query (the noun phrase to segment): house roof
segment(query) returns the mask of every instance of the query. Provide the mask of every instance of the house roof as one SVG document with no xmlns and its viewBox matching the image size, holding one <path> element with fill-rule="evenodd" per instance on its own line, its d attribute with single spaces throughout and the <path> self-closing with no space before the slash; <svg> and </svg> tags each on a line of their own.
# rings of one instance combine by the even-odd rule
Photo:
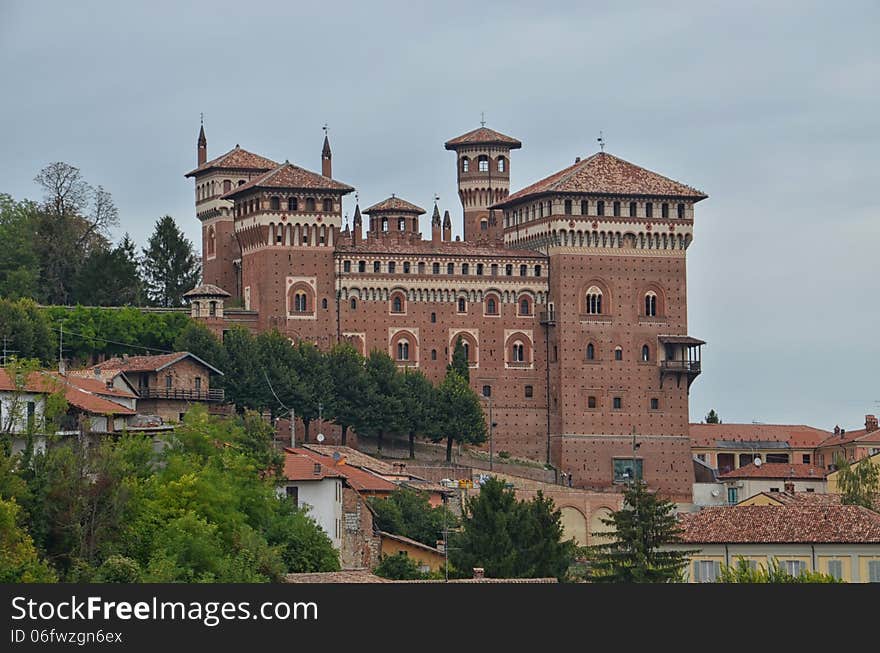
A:
<svg viewBox="0 0 880 653">
<path fill-rule="evenodd" d="M 51 394 L 62 391 L 68 404 L 85 412 L 98 415 L 134 415 L 135 411 L 110 400 L 103 398 L 92 392 L 77 385 L 80 379 L 70 380 L 55 372 L 39 371 L 31 373 L 20 387 L 13 380 L 6 369 L 0 369 L 0 391 L 15 392 L 19 390 L 36 394 Z"/>
<path fill-rule="evenodd" d="M 291 452 L 308 456 L 313 462 L 317 462 L 328 468 L 341 474 L 352 488 L 360 492 L 373 493 L 390 493 L 396 489 L 396 485 L 371 472 L 352 465 L 348 465 L 343 460 L 334 461 L 332 457 L 325 456 L 308 449 L 295 449 L 285 448 L 285 452 Z"/>
<path fill-rule="evenodd" d="M 286 583 L 343 583 L 350 584 L 355 583 L 359 584 L 368 583 L 390 583 L 394 581 L 382 578 L 374 574 L 368 569 L 351 569 L 335 572 L 316 572 L 294 573 L 289 574 L 285 577 Z"/>
<path fill-rule="evenodd" d="M 277 163 L 269 159 L 248 151 L 237 145 L 233 149 L 216 158 L 206 162 L 190 172 L 186 173 L 185 177 L 190 177 L 214 168 L 248 170 L 269 170 L 277 166 Z"/>
<path fill-rule="evenodd" d="M 424 209 L 401 198 L 392 195 L 392 196 L 363 210 L 362 213 L 367 214 L 385 212 L 411 213 L 420 215 L 426 212 Z"/>
<path fill-rule="evenodd" d="M 738 505 L 734 506 L 705 508 L 698 512 L 681 515 L 679 524 L 683 531 L 680 539 L 685 543 L 880 543 L 880 514 L 859 506 L 828 503 L 793 502 L 785 505 L 754 506 Z"/>
<path fill-rule="evenodd" d="M 848 444 L 855 442 L 864 443 L 880 443 L 880 430 L 867 431 L 866 428 L 852 431 L 845 431 L 842 437 L 833 433 L 819 444 L 818 447 L 830 447 Z"/>
<path fill-rule="evenodd" d="M 183 297 L 231 297 L 231 294 L 216 285 L 210 284 L 202 284 L 184 293 Z"/>
<path fill-rule="evenodd" d="M 402 536 L 383 531 L 379 531 L 379 535 L 384 539 L 388 539 L 403 543 L 423 550 L 439 556 L 444 556 L 444 552 L 437 548 L 425 544 L 407 537 Z"/>
<path fill-rule="evenodd" d="M 766 448 L 774 443 L 787 444 L 793 448 L 814 448 L 828 436 L 827 431 L 804 425 L 746 424 L 692 424 L 689 429 L 692 446 L 704 448 L 720 448 L 733 443 L 749 443 Z"/>
<path fill-rule="evenodd" d="M 345 476 L 335 469 L 328 467 L 304 454 L 288 448 L 285 451 L 283 471 L 284 478 L 291 481 L 309 481 L 322 480 L 328 478 L 345 478 Z"/>
<path fill-rule="evenodd" d="M 707 195 L 693 188 L 641 167 L 605 152 L 599 152 L 522 189 L 493 206 L 497 208 L 511 205 L 526 198 L 554 193 L 582 193 L 606 195 L 648 196 L 686 198 L 698 201 L 705 199 Z"/>
<path fill-rule="evenodd" d="M 215 374 L 222 375 L 224 373 L 190 352 L 174 352 L 165 354 L 149 356 L 133 356 L 112 358 L 95 365 L 89 369 L 104 372 L 117 370 L 123 372 L 158 372 L 186 358 L 191 358 L 201 365 L 209 369 Z"/>
<path fill-rule="evenodd" d="M 131 384 L 126 381 L 130 391 L 121 390 L 115 387 L 107 385 L 107 380 L 102 377 L 97 379 L 93 374 L 89 374 L 90 370 L 77 370 L 75 371 L 68 371 L 65 377 L 69 383 L 94 394 L 129 399 L 138 397 L 137 393 L 133 390 Z"/>
<path fill-rule="evenodd" d="M 401 472 L 389 463 L 347 446 L 305 443 L 301 447 L 313 451 L 323 456 L 332 457 L 334 453 L 339 453 L 341 462 L 363 468 L 381 475 L 399 475 Z"/>
<path fill-rule="evenodd" d="M 445 149 L 450 150 L 454 150 L 461 146 L 470 145 L 486 145 L 495 144 L 507 146 L 511 149 L 519 149 L 522 145 L 520 141 L 511 137 L 491 129 L 482 126 L 450 140 L 445 143 Z"/>
<path fill-rule="evenodd" d="M 229 199 L 255 188 L 321 190 L 337 191 L 345 194 L 355 191 L 352 187 L 319 174 L 286 162 L 240 186 L 235 187 L 229 192 L 222 195 L 222 199 Z"/>
<path fill-rule="evenodd" d="M 786 463 L 765 463 L 759 466 L 750 463 L 735 470 L 719 475 L 719 480 L 742 479 L 785 479 L 808 480 L 824 480 L 826 471 L 813 465 L 796 463 L 792 464 Z"/>
</svg>

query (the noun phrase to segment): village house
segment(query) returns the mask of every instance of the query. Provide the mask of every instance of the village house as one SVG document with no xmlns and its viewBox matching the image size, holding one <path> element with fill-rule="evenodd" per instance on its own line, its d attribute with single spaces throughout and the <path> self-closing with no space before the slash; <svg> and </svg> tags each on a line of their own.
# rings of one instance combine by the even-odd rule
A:
<svg viewBox="0 0 880 653">
<path fill-rule="evenodd" d="M 752 463 L 720 475 L 717 480 L 724 485 L 726 502 L 731 505 L 737 504 L 741 500 L 763 492 L 775 493 L 782 492 L 826 493 L 825 471 L 820 468 L 809 464 L 766 463 L 760 465 Z"/>
<path fill-rule="evenodd" d="M 865 416 L 865 428 L 852 431 L 847 431 L 836 426 L 833 433 L 818 445 L 816 452 L 817 464 L 829 471 L 833 471 L 836 457 L 840 456 L 849 463 L 880 453 L 880 431 L 877 416 L 869 414 Z"/>
<path fill-rule="evenodd" d="M 746 424 L 690 424 L 691 447 L 693 456 L 723 474 L 753 463 L 757 457 L 764 463 L 815 464 L 815 449 L 829 436 L 830 432 L 804 425 Z"/>
<path fill-rule="evenodd" d="M 399 553 L 403 553 L 416 562 L 421 572 L 425 573 L 442 571 L 446 563 L 446 557 L 445 550 L 438 547 L 432 547 L 412 539 L 380 530 L 381 550 L 381 556 L 393 556 Z"/>
</svg>

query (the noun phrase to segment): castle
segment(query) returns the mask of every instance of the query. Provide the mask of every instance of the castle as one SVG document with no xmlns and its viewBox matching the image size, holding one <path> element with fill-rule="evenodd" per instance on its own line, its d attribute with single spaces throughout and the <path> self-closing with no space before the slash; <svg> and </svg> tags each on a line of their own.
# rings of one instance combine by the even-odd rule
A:
<svg viewBox="0 0 880 653">
<path fill-rule="evenodd" d="M 550 462 L 577 486 L 609 491 L 626 482 L 634 464 L 647 483 L 679 501 L 690 501 L 693 471 L 689 434 L 688 392 L 700 366 L 701 341 L 687 334 L 686 254 L 693 237 L 694 207 L 706 194 L 601 151 L 510 195 L 511 154 L 521 142 L 484 126 L 444 143 L 454 153 L 459 194 L 463 209 L 463 238 L 452 240 L 452 217 L 433 206 L 430 238 L 422 237 L 418 220 L 426 210 L 394 195 L 363 210 L 356 206 L 351 226 L 343 225 L 342 198 L 356 189 L 332 178 L 332 151 L 325 133 L 319 175 L 286 161 L 281 164 L 238 147 L 209 161 L 203 126 L 198 137 L 198 167 L 185 175 L 195 180 L 197 216 L 202 225 L 204 286 L 192 299 L 192 312 L 218 331 L 236 320 L 222 302 L 230 294 L 242 303 L 251 329 L 277 329 L 293 339 L 307 339 L 325 349 L 345 339 L 365 354 L 374 349 L 385 351 L 400 365 L 421 369 L 433 382 L 442 379 L 458 338 L 465 344 L 473 389 L 493 403 L 495 450 Z"/>
</svg>

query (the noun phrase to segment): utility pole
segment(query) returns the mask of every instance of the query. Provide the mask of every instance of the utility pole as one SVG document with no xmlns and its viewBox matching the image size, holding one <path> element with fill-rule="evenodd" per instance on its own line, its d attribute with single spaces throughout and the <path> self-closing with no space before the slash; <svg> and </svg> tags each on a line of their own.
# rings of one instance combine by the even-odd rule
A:
<svg viewBox="0 0 880 653">
<path fill-rule="evenodd" d="M 8 337 L 4 335 L 3 340 L 2 367 L 5 367 L 9 361 L 9 355 L 13 354 L 18 352 L 18 350 L 10 350 L 8 347 Z"/>
<path fill-rule="evenodd" d="M 63 357 L 63 322 L 60 325 L 59 350 L 59 357 L 58 368 L 61 375 L 65 375 L 65 369 Z"/>
</svg>

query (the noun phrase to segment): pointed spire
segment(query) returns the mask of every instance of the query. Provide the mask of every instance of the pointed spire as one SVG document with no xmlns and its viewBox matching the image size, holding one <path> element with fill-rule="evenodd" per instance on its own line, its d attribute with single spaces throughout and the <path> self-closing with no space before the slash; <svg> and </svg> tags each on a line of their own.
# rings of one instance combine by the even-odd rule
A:
<svg viewBox="0 0 880 653">
<path fill-rule="evenodd" d="M 355 244 L 359 243 L 362 235 L 362 219 L 359 207 L 359 199 L 356 194 L 356 201 L 358 201 L 354 212 L 352 230 L 352 242 Z"/>
<path fill-rule="evenodd" d="M 451 218 L 448 210 L 446 210 L 444 214 L 443 222 L 443 226 L 451 228 Z"/>
<path fill-rule="evenodd" d="M 197 157 L 198 165 L 200 166 L 206 163 L 207 159 L 207 142 L 204 127 L 203 114 L 200 114 L 200 129 L 197 144 Z"/>
<path fill-rule="evenodd" d="M 432 225 L 441 226 L 441 218 L 437 202 L 435 199 L 432 217 Z"/>
<path fill-rule="evenodd" d="M 452 224 L 450 215 L 447 209 L 444 214 L 442 230 L 442 239 L 447 242 L 451 242 L 452 238 Z"/>
<path fill-rule="evenodd" d="M 332 154 L 329 142 L 328 133 L 328 128 L 326 122 L 323 128 L 325 135 L 324 137 L 321 160 L 322 158 L 322 175 L 328 178 L 332 178 Z"/>
<path fill-rule="evenodd" d="M 359 204 L 356 204 L 356 206 L 353 219 L 353 223 L 356 224 L 361 224 L 362 220 L 361 213 L 359 208 Z"/>
</svg>

